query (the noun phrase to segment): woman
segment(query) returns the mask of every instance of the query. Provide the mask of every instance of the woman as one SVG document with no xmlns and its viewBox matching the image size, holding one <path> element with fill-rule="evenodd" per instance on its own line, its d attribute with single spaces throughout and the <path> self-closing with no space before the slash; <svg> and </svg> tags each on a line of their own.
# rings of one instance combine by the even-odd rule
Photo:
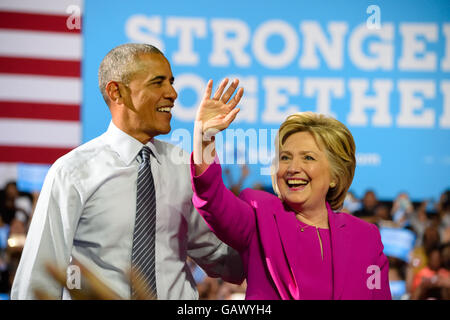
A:
<svg viewBox="0 0 450 320">
<path fill-rule="evenodd" d="M 197 113 L 194 137 L 194 149 L 191 165 L 192 186 L 194 190 L 193 203 L 210 227 L 220 239 L 240 252 L 247 275 L 247 286 L 246 299 L 391 299 L 388 280 L 388 261 L 383 252 L 383 247 L 378 229 L 373 225 L 347 214 L 336 211 L 341 207 L 354 175 L 355 165 L 355 146 L 352 135 L 344 125 L 335 119 L 307 112 L 291 115 L 280 127 L 277 141 L 278 153 L 272 178 L 273 186 L 278 197 L 262 191 L 246 189 L 237 197 L 223 185 L 221 168 L 214 150 L 214 141 L 210 134 L 226 129 L 240 110 L 235 107 L 244 93 L 242 89 L 230 100 L 238 84 L 236 79 L 224 94 L 227 81 L 225 78 L 211 99 L 212 81 L 208 83 L 207 90 Z"/>
</svg>

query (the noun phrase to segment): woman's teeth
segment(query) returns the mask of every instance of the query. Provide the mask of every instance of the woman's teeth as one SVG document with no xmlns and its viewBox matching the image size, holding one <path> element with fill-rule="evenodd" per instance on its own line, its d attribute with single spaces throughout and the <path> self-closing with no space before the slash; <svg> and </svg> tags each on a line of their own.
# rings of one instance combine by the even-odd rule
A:
<svg viewBox="0 0 450 320">
<path fill-rule="evenodd" d="M 287 183 L 289 186 L 290 187 L 296 187 L 300 186 L 305 185 L 309 182 L 308 181 L 302 180 L 291 179 L 287 181 Z"/>
</svg>

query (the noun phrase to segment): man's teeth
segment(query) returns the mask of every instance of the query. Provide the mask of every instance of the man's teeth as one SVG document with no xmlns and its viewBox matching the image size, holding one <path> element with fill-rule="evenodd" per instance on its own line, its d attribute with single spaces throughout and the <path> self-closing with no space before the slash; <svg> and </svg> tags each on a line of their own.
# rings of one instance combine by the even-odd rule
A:
<svg viewBox="0 0 450 320">
<path fill-rule="evenodd" d="M 157 111 L 162 112 L 169 112 L 170 114 L 171 108 L 169 107 L 161 107 L 163 108 L 158 108 Z"/>
</svg>

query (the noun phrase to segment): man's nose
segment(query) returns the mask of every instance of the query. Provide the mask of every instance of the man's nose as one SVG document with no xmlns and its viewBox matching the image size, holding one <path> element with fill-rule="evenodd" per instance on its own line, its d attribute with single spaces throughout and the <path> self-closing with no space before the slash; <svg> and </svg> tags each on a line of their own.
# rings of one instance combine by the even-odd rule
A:
<svg viewBox="0 0 450 320">
<path fill-rule="evenodd" d="M 167 91 L 166 92 L 165 97 L 171 100 L 171 101 L 175 101 L 177 99 L 178 95 L 174 87 L 172 86 L 174 85 L 170 85 Z"/>
</svg>

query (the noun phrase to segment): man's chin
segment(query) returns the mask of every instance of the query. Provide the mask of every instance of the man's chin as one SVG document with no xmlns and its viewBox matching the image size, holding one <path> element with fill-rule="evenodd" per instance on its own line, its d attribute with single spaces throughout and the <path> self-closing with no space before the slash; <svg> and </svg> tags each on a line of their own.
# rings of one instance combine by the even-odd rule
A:
<svg viewBox="0 0 450 320">
<path fill-rule="evenodd" d="M 164 135 L 169 134 L 171 130 L 171 126 L 169 125 L 168 127 L 164 128 L 160 128 L 155 135 L 155 136 L 160 135 Z"/>
</svg>

